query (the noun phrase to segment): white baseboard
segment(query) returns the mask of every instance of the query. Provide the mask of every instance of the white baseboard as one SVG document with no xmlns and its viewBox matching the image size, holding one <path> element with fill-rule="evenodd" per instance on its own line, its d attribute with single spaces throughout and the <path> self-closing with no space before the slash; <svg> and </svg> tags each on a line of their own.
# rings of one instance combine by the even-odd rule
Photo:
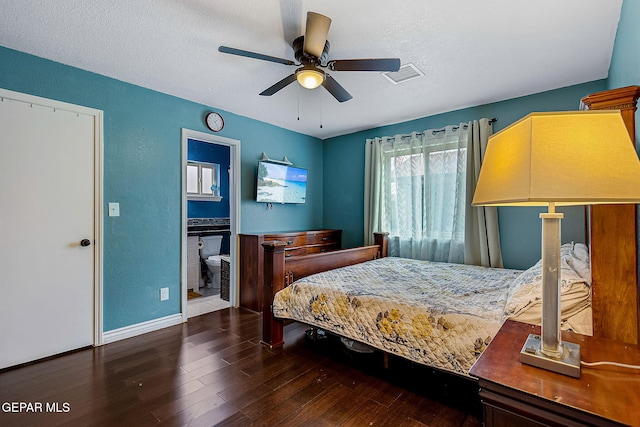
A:
<svg viewBox="0 0 640 427">
<path fill-rule="evenodd" d="M 140 335 L 162 329 L 168 327 L 178 325 L 183 323 L 183 317 L 181 313 L 172 315 L 136 324 L 109 331 L 103 333 L 103 344 L 106 344 Z"/>
</svg>

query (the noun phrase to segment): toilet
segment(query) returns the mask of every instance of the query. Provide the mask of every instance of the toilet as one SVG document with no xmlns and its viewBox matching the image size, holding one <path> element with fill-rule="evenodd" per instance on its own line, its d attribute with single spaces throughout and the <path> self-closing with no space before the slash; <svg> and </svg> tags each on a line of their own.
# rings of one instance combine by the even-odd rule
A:
<svg viewBox="0 0 640 427">
<path fill-rule="evenodd" d="M 220 288 L 220 268 L 221 264 L 220 251 L 222 239 L 222 236 L 216 235 L 210 236 L 202 236 L 199 238 L 200 256 L 201 260 L 207 266 L 207 275 L 210 279 L 210 283 L 209 287 L 216 288 Z M 200 286 L 204 285 L 202 282 Z"/>
</svg>

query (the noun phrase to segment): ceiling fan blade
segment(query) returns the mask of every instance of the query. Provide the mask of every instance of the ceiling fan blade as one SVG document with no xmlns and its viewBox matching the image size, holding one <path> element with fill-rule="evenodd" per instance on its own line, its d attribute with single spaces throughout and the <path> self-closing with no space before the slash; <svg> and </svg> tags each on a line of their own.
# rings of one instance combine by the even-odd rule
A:
<svg viewBox="0 0 640 427">
<path fill-rule="evenodd" d="M 308 54 L 316 58 L 320 58 L 322 56 L 331 22 L 331 19 L 318 13 L 308 11 L 307 16 L 303 50 Z"/>
<path fill-rule="evenodd" d="M 375 59 L 356 59 L 336 60 L 328 61 L 327 66 L 330 70 L 337 71 L 374 71 L 395 72 L 399 70 L 400 66 L 400 59 L 396 58 L 379 58 Z"/>
<path fill-rule="evenodd" d="M 296 81 L 295 73 L 286 77 L 280 81 L 263 91 L 258 95 L 265 96 L 270 96 L 274 94 L 295 81 Z"/>
<path fill-rule="evenodd" d="M 327 91 L 337 99 L 341 103 L 352 99 L 352 95 L 347 92 L 337 81 L 330 76 L 331 75 L 326 74 L 325 79 L 322 85 L 324 86 Z"/>
<path fill-rule="evenodd" d="M 262 60 L 279 63 L 286 65 L 296 65 L 296 63 L 290 60 L 252 52 L 225 46 L 219 46 L 218 51 L 224 53 L 241 56 Z"/>
</svg>

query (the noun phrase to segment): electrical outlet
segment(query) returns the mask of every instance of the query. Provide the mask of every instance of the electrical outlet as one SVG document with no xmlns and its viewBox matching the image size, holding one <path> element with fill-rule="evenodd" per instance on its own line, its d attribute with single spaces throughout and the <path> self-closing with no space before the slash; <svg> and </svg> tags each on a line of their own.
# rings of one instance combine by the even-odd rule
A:
<svg viewBox="0 0 640 427">
<path fill-rule="evenodd" d="M 164 301 L 169 299 L 169 288 L 167 287 L 160 289 L 160 301 Z"/>
</svg>

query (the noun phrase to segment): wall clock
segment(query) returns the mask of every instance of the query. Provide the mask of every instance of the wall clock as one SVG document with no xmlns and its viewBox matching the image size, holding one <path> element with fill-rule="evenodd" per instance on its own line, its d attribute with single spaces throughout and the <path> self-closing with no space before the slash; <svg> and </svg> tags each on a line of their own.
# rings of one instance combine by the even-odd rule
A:
<svg viewBox="0 0 640 427">
<path fill-rule="evenodd" d="M 224 121 L 222 117 L 219 113 L 214 112 L 210 112 L 206 117 L 206 124 L 209 129 L 215 132 L 218 132 L 222 130 L 224 126 Z"/>
</svg>

